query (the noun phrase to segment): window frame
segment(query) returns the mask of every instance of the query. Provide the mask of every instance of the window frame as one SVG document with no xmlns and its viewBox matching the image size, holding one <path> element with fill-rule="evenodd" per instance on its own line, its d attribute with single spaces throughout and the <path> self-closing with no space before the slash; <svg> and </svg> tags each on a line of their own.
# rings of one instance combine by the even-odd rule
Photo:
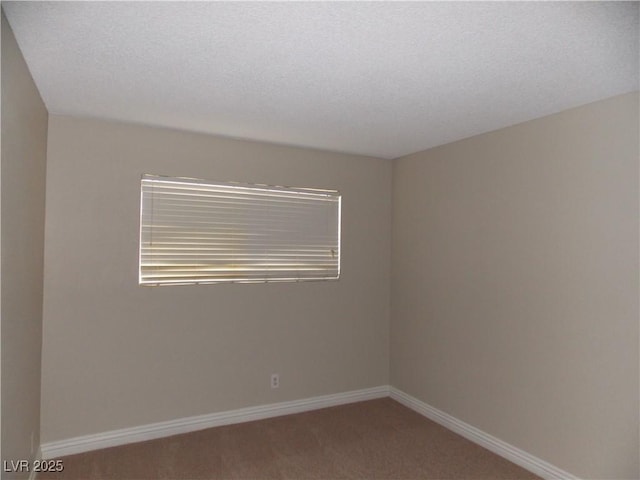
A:
<svg viewBox="0 0 640 480">
<path fill-rule="evenodd" d="M 140 182 L 140 216 L 138 250 L 138 282 L 139 286 L 201 285 L 239 283 L 279 283 L 321 281 L 332 281 L 339 280 L 341 275 L 342 247 L 342 194 L 337 190 L 283 186 L 225 181 L 218 181 L 186 177 L 176 177 L 153 174 L 142 174 Z M 149 244 L 143 242 L 143 228 L 148 225 L 144 224 L 145 210 L 145 182 L 167 183 L 193 186 L 194 190 L 200 187 L 209 187 L 225 189 L 236 189 L 254 192 L 248 195 L 272 194 L 276 196 L 284 195 L 292 198 L 296 195 L 307 200 L 317 197 L 336 205 L 337 211 L 336 241 L 337 253 L 331 248 L 332 258 L 337 257 L 335 268 L 326 270 L 336 273 L 332 275 L 306 276 L 303 270 L 293 270 L 299 273 L 291 277 L 270 276 L 266 274 L 260 277 L 253 276 L 249 277 L 232 274 L 240 272 L 232 268 L 220 271 L 227 272 L 226 277 L 173 280 L 160 280 L 157 275 L 150 280 L 150 274 L 143 274 L 144 265 L 143 258 L 145 248 L 150 248 Z M 254 273 L 261 270 L 257 268 Z"/>
</svg>

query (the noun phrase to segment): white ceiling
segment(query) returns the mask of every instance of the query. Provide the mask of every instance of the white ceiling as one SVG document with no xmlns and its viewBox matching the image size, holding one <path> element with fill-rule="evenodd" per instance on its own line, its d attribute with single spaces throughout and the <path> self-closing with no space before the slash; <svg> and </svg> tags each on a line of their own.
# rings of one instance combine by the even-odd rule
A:
<svg viewBox="0 0 640 480">
<path fill-rule="evenodd" d="M 189 2 L 1 2 L 44 101 L 51 113 L 105 118 L 315 148 L 393 158 L 640 88 L 639 87 L 639 2 L 462 3 L 346 2 L 293 3 Z"/>
</svg>

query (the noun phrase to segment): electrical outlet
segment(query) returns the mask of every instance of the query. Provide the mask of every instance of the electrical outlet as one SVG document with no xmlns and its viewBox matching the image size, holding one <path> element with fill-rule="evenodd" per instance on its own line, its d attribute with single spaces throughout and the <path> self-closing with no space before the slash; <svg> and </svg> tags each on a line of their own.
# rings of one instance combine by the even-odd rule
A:
<svg viewBox="0 0 640 480">
<path fill-rule="evenodd" d="M 279 387 L 279 374 L 272 374 L 271 377 L 271 388 L 274 389 Z"/>
</svg>

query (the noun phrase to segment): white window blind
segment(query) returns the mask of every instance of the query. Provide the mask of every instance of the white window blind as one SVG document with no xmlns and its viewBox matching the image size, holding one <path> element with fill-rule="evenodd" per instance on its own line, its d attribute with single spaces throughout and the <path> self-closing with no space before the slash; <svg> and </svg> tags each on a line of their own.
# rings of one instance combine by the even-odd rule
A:
<svg viewBox="0 0 640 480">
<path fill-rule="evenodd" d="M 141 183 L 141 216 L 139 270 L 139 284 L 147 285 L 235 282 L 295 281 L 337 279 L 340 272 L 340 224 L 341 196 L 335 191 L 227 183 L 215 183 L 202 180 L 143 175 Z"/>
</svg>

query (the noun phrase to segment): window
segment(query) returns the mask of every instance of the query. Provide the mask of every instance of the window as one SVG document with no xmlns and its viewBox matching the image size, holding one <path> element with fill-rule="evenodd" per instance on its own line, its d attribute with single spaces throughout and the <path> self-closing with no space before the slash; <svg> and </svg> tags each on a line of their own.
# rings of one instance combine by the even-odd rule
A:
<svg viewBox="0 0 640 480">
<path fill-rule="evenodd" d="M 203 180 L 143 175 L 141 182 L 141 208 L 139 270 L 139 284 L 144 285 L 165 285 L 234 282 L 264 282 L 338 279 L 340 271 L 340 230 L 341 196 L 335 191 L 227 183 L 216 183 Z"/>
</svg>

